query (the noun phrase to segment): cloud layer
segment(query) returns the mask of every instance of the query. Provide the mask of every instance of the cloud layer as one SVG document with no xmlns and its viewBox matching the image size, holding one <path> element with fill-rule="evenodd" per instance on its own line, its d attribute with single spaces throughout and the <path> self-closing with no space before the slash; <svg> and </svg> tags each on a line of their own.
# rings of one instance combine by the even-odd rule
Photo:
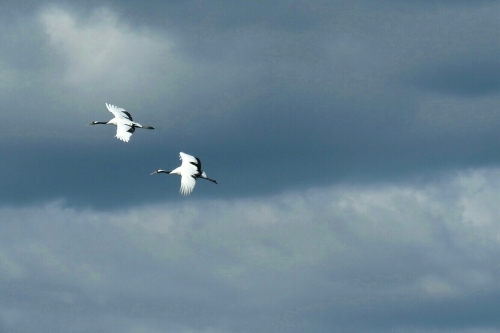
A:
<svg viewBox="0 0 500 333">
<path fill-rule="evenodd" d="M 288 332 L 339 330 L 364 332 L 395 331 L 424 332 L 439 326 L 446 331 L 474 332 L 499 325 L 497 316 L 490 309 L 497 308 L 499 266 L 495 263 L 499 253 L 500 230 L 498 205 L 500 170 L 485 169 L 456 175 L 433 185 L 409 186 L 337 187 L 256 199 L 232 200 L 202 200 L 181 204 L 155 205 L 111 213 L 64 208 L 58 203 L 21 209 L 3 208 L 1 213 L 4 218 L 0 252 L 2 325 L 8 331 L 64 331 L 69 327 L 78 327 L 76 331 L 100 330 L 134 332 L 138 330 L 212 332 L 275 332 L 280 329 Z M 43 306 L 46 316 L 36 311 Z M 119 318 L 123 326 L 114 324 Z"/>
<path fill-rule="evenodd" d="M 498 332 L 499 266 L 499 141 L 499 1 L 378 1 L 287 1 L 236 3 L 224 1 L 149 2 L 109 1 L 104 6 L 67 0 L 56 2 L 1 2 L 0 7 L 0 97 L 2 104 L 0 138 L 0 333 L 7 332 L 367 332 Z M 153 170 L 177 167 L 179 150 L 199 157 L 207 174 L 219 183 L 200 183 L 188 198 L 179 196 L 179 177 L 149 175 Z M 156 127 L 154 131 L 136 131 L 128 144 L 115 139 L 113 126 L 85 126 L 92 120 L 110 120 L 105 102 L 126 108 L 139 123 Z"/>
<path fill-rule="evenodd" d="M 499 101 L 497 76 L 498 30 L 497 14 L 500 8 L 495 2 L 482 2 L 474 6 L 420 3 L 401 7 L 388 2 L 368 6 L 364 3 L 305 4 L 301 2 L 291 5 L 206 6 L 196 2 L 189 5 L 153 5 L 148 8 L 137 8 L 131 4 L 111 4 L 106 7 L 45 5 L 4 27 L 11 32 L 1 40 L 10 47 L 0 52 L 0 82 L 5 108 L 9 110 L 0 126 L 1 150 L 33 166 L 51 185 L 60 182 L 58 175 L 77 169 L 83 155 L 95 156 L 94 161 L 119 167 L 94 169 L 92 163 L 85 163 L 86 172 L 108 178 L 129 179 L 126 170 L 134 170 L 132 184 L 147 183 L 143 176 L 162 165 L 174 163 L 179 151 L 185 151 L 206 160 L 211 175 L 224 175 L 227 190 L 218 193 L 242 196 L 263 195 L 352 181 L 382 181 L 414 177 L 471 167 L 496 165 L 499 159 L 496 129 L 500 121 L 496 111 Z M 135 134 L 127 148 L 118 146 L 113 137 L 114 129 L 85 127 L 91 120 L 107 120 L 111 116 L 104 106 L 105 101 L 126 108 L 141 123 L 155 126 L 155 131 Z M 77 206 L 114 204 L 88 192 L 81 199 L 69 188 L 46 194 L 47 184 L 20 195 L 19 189 L 27 185 L 18 177 L 4 180 L 11 204 L 30 198 L 32 202 L 64 199 Z M 160 196 L 160 189 L 129 192 L 124 180 L 98 188 L 100 194 L 126 204 L 151 202 Z M 1 165 L 3 175 L 19 167 L 12 159 Z M 82 176 L 82 183 L 77 178 L 72 188 L 85 188 L 88 181 Z M 13 37 L 15 33 L 30 37 L 27 44 Z M 38 153 L 53 161 L 47 170 Z"/>
</svg>

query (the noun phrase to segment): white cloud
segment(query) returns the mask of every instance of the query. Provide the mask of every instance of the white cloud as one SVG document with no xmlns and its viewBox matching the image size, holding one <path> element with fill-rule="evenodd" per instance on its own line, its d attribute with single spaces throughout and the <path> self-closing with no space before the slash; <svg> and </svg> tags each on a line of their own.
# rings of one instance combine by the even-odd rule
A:
<svg viewBox="0 0 500 333">
<path fill-rule="evenodd" d="M 172 83 L 183 67 L 182 61 L 172 53 L 173 42 L 165 36 L 145 28 L 134 29 L 122 22 L 118 16 L 108 8 L 97 8 L 87 17 L 80 17 L 69 11 L 54 6 L 39 12 L 38 19 L 42 29 L 47 34 L 50 46 L 59 56 L 65 65 L 65 71 L 62 77 L 63 85 L 75 86 L 85 90 L 104 89 L 105 91 L 138 94 L 151 90 L 156 91 L 160 90 L 167 94 L 173 88 Z"/>
<path fill-rule="evenodd" d="M 88 211 L 79 212 L 69 208 L 62 208 L 58 202 L 42 207 L 33 207 L 20 210 L 3 208 L 3 214 L 14 220 L 33 222 L 40 216 L 53 221 L 69 221 L 80 224 L 108 224 L 123 230 L 134 230 L 135 234 L 141 230 L 145 238 L 137 241 L 147 243 L 156 238 L 159 244 L 166 243 L 189 246 L 196 242 L 222 247 L 246 257 L 256 253 L 276 254 L 281 262 L 293 259 L 315 262 L 319 258 L 330 255 L 335 248 L 341 250 L 352 246 L 341 239 L 346 235 L 351 235 L 359 240 L 404 243 L 412 242 L 425 243 L 436 241 L 435 226 L 437 220 L 458 235 L 472 231 L 485 241 L 497 243 L 496 237 L 500 230 L 500 210 L 497 205 L 500 200 L 500 182 L 494 180 L 500 171 L 485 169 L 460 174 L 445 183 L 420 187 L 393 185 L 361 188 L 355 187 L 339 187 L 309 190 L 303 193 L 286 193 L 268 198 L 256 199 L 189 201 L 183 204 L 165 204 L 131 208 L 125 211 L 109 212 Z M 43 246 L 31 252 L 47 257 L 51 257 L 45 245 L 31 243 L 31 247 Z M 14 262 L 4 257 L 6 266 L 16 267 Z M 456 193 L 456 197 L 450 199 L 448 193 L 451 187 Z M 343 229 L 334 230 L 341 222 Z M 57 261 L 50 259 L 51 264 L 57 266 Z"/>
</svg>

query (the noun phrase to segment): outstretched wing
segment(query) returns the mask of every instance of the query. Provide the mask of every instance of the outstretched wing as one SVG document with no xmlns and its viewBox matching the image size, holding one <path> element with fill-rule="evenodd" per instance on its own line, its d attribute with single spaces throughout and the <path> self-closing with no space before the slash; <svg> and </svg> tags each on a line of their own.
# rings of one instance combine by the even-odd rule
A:
<svg viewBox="0 0 500 333">
<path fill-rule="evenodd" d="M 109 111 L 113 113 L 116 118 L 123 118 L 133 121 L 131 114 L 129 112 L 122 108 L 106 103 L 106 105 Z"/>
<path fill-rule="evenodd" d="M 187 154 L 180 152 L 180 157 L 182 161 L 182 167 L 183 169 L 192 171 L 196 178 L 200 176 L 202 171 L 201 170 L 201 162 L 197 157 Z"/>
<path fill-rule="evenodd" d="M 125 142 L 128 142 L 132 134 L 135 130 L 135 128 L 134 127 L 129 125 L 122 122 L 117 122 L 117 129 L 116 138 L 117 138 Z"/>
<path fill-rule="evenodd" d="M 194 188 L 196 183 L 196 179 L 190 174 L 187 172 L 183 172 L 181 176 L 181 184 L 180 191 L 181 195 L 187 196 L 188 195 L 192 192 Z"/>
<path fill-rule="evenodd" d="M 181 178 L 181 184 L 180 193 L 183 195 L 188 195 L 192 192 L 194 188 L 196 183 L 196 179 L 201 175 L 201 163 L 199 159 L 193 156 L 180 152 L 180 157 L 182 161 L 181 167 L 182 171 Z"/>
</svg>

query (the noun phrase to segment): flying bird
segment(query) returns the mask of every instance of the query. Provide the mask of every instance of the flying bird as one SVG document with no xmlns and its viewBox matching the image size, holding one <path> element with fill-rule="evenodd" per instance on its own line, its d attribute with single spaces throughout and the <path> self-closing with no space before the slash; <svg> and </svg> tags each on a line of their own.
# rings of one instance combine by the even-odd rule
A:
<svg viewBox="0 0 500 333">
<path fill-rule="evenodd" d="M 176 174 L 181 176 L 181 182 L 180 193 L 185 196 L 189 195 L 193 190 L 195 186 L 197 178 L 205 179 L 217 184 L 217 181 L 213 179 L 207 177 L 206 173 L 202 171 L 201 166 L 201 161 L 196 157 L 180 152 L 180 160 L 182 160 L 181 166 L 171 171 L 159 169 L 150 174 L 151 175 L 159 173 Z"/>
<path fill-rule="evenodd" d="M 143 126 L 136 122 L 134 122 L 130 113 L 124 109 L 110 104 L 106 104 L 106 106 L 110 112 L 114 114 L 114 118 L 107 122 L 93 121 L 88 125 L 104 124 L 113 125 L 117 127 L 116 138 L 121 140 L 125 142 L 128 142 L 132 134 L 135 130 L 135 128 L 154 129 L 153 127 L 149 126 Z"/>
</svg>

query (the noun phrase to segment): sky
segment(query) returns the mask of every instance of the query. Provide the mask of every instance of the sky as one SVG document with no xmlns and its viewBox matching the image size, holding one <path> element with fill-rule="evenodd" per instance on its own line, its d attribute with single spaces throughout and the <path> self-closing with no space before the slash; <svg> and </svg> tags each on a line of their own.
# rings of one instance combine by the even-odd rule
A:
<svg viewBox="0 0 500 333">
<path fill-rule="evenodd" d="M 500 152 L 500 1 L 394 0 L 314 1 L 290 0 L 262 1 L 45 1 L 1 1 L 0 7 L 0 333 L 63 332 L 141 333 L 328 332 L 490 333 L 500 331 Z M 199 180 L 191 196 L 179 195 L 180 179 L 175 175 L 148 175 L 155 170 L 177 168 L 181 151 L 199 157 L 208 176 L 219 184 Z M 109 121 L 112 117 L 104 103 L 122 106 L 141 124 L 156 127 L 153 131 L 137 129 L 127 144 L 115 138 L 115 126 L 86 126 L 92 121 Z"/>
</svg>

